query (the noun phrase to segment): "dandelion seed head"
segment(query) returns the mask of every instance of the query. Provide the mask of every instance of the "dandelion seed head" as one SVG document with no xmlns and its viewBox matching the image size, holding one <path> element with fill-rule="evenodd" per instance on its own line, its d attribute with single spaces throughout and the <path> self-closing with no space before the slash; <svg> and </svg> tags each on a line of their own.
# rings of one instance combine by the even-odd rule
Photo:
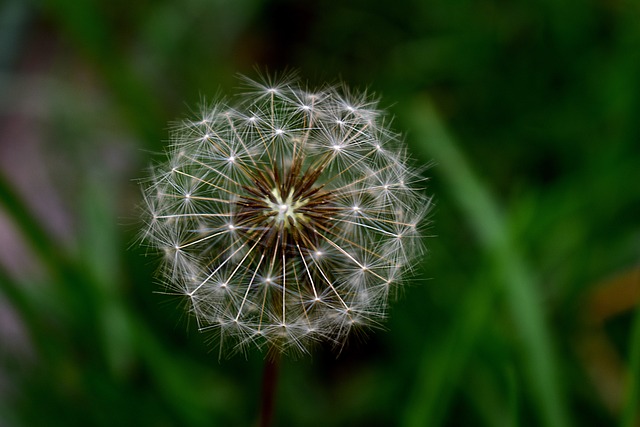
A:
<svg viewBox="0 0 640 427">
<path fill-rule="evenodd" d="M 419 229 L 431 203 L 417 184 L 423 179 L 409 164 L 399 136 L 388 128 L 384 115 L 370 95 L 353 92 L 344 87 L 326 87 L 310 92 L 294 80 L 267 79 L 262 82 L 245 79 L 247 90 L 232 107 L 221 102 L 202 109 L 200 119 L 185 121 L 173 131 L 165 162 L 154 168 L 143 190 L 147 216 L 143 239 L 163 254 L 161 273 L 168 289 L 185 297 L 201 331 L 213 331 L 220 340 L 221 350 L 238 351 L 253 345 L 305 353 L 316 342 L 328 341 L 341 346 L 353 330 L 378 325 L 386 316 L 389 296 L 396 291 L 424 251 Z"/>
</svg>

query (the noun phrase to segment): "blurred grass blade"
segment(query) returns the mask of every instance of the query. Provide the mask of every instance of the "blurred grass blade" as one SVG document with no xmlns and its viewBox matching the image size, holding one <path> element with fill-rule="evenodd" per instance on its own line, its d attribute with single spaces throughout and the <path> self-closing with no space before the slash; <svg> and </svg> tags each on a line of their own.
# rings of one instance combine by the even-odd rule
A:
<svg viewBox="0 0 640 427">
<path fill-rule="evenodd" d="M 466 372 L 464 391 L 462 391 L 477 414 L 478 421 L 474 421 L 474 425 L 481 425 L 507 427 L 515 427 L 520 425 L 517 415 L 517 400 L 518 390 L 513 366 L 506 362 L 506 366 L 497 366 L 490 361 L 482 360 L 473 360 Z"/>
<path fill-rule="evenodd" d="M 118 51 L 116 38 L 117 30 L 107 17 L 101 11 L 99 2 L 67 0 L 43 0 L 43 9 L 51 14 L 54 19 L 75 44 L 78 50 L 84 54 L 97 66 L 97 70 L 103 75 L 119 103 L 122 116 L 137 133 L 141 137 L 144 144 L 153 144 L 161 139 L 161 125 L 164 121 L 159 118 L 163 116 L 161 109 L 162 103 L 157 102 L 156 96 L 150 86 L 149 81 L 134 71 L 131 62 L 127 62 L 124 55 Z"/>
<path fill-rule="evenodd" d="M 457 321 L 448 333 L 444 344 L 436 345 L 428 345 L 426 349 L 418 372 L 416 381 L 417 387 L 410 399 L 405 411 L 402 425 L 408 427 L 434 426 L 441 425 L 449 402 L 466 364 L 478 339 L 489 320 L 493 299 L 494 289 L 486 286 L 473 286 L 463 302 L 459 305 L 458 314 L 453 316 Z"/>
<path fill-rule="evenodd" d="M 53 271 L 59 272 L 61 265 L 60 261 L 61 254 L 41 224 L 31 213 L 20 197 L 14 190 L 11 184 L 0 170 L 0 203 L 4 208 L 9 216 L 16 224 L 16 228 L 22 232 L 26 240 L 41 260 L 47 262 L 47 266 L 53 269 Z"/>
<path fill-rule="evenodd" d="M 544 319 L 544 313 L 534 281 L 505 229 L 504 222 L 496 203 L 477 178 L 445 129 L 434 108 L 429 101 L 423 99 L 415 102 L 411 110 L 406 112 L 410 128 L 415 132 L 417 143 L 434 158 L 438 166 L 435 170 L 441 173 L 450 187 L 450 191 L 469 222 L 481 245 L 492 261 L 506 292 L 515 327 L 521 340 L 521 354 L 526 366 L 526 373 L 540 412 L 542 424 L 551 427 L 563 427 L 568 425 L 568 419 L 558 377 L 551 341 Z"/>
<path fill-rule="evenodd" d="M 621 422 L 621 427 L 636 427 L 640 421 L 638 418 L 638 406 L 640 402 L 640 308 L 637 308 L 630 338 L 630 350 L 628 376 L 626 394 L 626 403 L 623 412 Z M 640 275 L 636 274 L 635 286 L 640 286 Z"/>
<path fill-rule="evenodd" d="M 80 200 L 80 228 L 79 239 L 80 245 L 79 260 L 85 269 L 85 274 L 91 278 L 87 285 L 95 296 L 96 306 L 95 308 L 105 356 L 111 370 L 115 376 L 123 378 L 132 364 L 133 353 L 126 306 L 122 292 L 122 271 L 118 255 L 121 248 L 116 221 L 116 192 L 113 185 L 113 180 L 97 167 L 85 173 L 88 178 L 84 180 Z"/>
</svg>

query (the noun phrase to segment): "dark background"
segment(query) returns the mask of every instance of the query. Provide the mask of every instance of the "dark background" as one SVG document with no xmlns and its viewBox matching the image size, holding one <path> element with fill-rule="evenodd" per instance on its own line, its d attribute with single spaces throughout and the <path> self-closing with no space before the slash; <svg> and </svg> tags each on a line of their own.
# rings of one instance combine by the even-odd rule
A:
<svg viewBox="0 0 640 427">
<path fill-rule="evenodd" d="M 279 382 L 275 426 L 637 426 L 640 379 L 640 179 L 640 3 L 633 1 L 490 1 L 437 0 L 271 1 L 244 0 L 130 1 L 3 1 L 0 13 L 0 426 L 242 426 L 256 423 L 264 354 L 254 352 L 219 361 L 217 349 L 190 322 L 180 301 L 157 293 L 156 258 L 135 244 L 140 193 L 136 182 L 166 143 L 170 122 L 187 116 L 204 99 L 234 92 L 240 85 L 236 75 L 295 70 L 312 86 L 344 80 L 351 88 L 376 92 L 419 166 L 429 164 L 427 193 L 436 196 L 425 238 L 429 253 L 392 307 L 384 328 L 353 339 L 338 358 L 330 348 L 318 348 L 309 356 L 283 359 Z"/>
</svg>

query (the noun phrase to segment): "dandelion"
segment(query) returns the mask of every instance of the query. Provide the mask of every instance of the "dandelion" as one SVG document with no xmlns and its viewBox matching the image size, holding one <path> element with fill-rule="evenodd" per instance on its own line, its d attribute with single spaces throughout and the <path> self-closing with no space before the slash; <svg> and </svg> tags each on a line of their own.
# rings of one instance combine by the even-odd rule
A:
<svg viewBox="0 0 640 427">
<path fill-rule="evenodd" d="M 182 122 L 173 131 L 166 161 L 153 169 L 150 181 L 144 188 L 147 218 L 144 239 L 163 254 L 162 276 L 169 292 L 184 295 L 201 331 L 213 330 L 220 341 L 220 349 L 242 350 L 251 345 L 284 351 L 307 352 L 313 343 L 325 340 L 341 346 L 353 330 L 378 325 L 386 316 L 388 300 L 395 295 L 405 275 L 423 251 L 419 229 L 430 203 L 419 187 L 420 174 L 410 166 L 398 135 L 387 128 L 384 114 L 368 95 L 328 86 L 312 92 L 293 79 L 259 82 L 246 79 L 246 91 L 233 103 L 219 102 L 204 108 L 196 119 Z"/>
</svg>

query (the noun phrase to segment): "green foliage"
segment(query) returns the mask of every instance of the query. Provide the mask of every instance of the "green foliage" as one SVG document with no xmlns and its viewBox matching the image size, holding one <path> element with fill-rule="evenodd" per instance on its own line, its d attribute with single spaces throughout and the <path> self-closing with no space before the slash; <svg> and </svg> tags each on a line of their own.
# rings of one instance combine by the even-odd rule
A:
<svg viewBox="0 0 640 427">
<path fill-rule="evenodd" d="M 273 71 L 295 68 L 314 85 L 343 79 L 352 87 L 371 88 L 395 114 L 394 129 L 403 132 L 417 165 L 430 164 L 428 187 L 436 202 L 425 243 L 431 252 L 391 311 L 385 327 L 349 344 L 338 358 L 322 347 L 311 357 L 283 360 L 275 425 L 450 426 L 458 425 L 521 426 L 637 425 L 639 417 L 640 351 L 640 273 L 636 272 L 640 253 L 640 9 L 636 2 L 584 2 L 578 7 L 560 2 L 383 1 L 307 2 L 283 1 L 46 1 L 31 3 L 15 0 L 0 7 L 0 29 L 2 76 L 2 126 L 38 129 L 36 145 L 46 160 L 26 156 L 18 166 L 0 161 L 0 213 L 24 247 L 24 261 L 12 266 L 0 257 L 0 314 L 15 321 L 19 335 L 0 343 L 0 424 L 9 426 L 74 425 L 251 425 L 257 417 L 262 359 L 260 352 L 221 361 L 176 300 L 161 293 L 154 277 L 156 257 L 136 244 L 138 191 L 134 182 L 167 139 L 167 121 L 189 115 L 186 107 L 236 85 L 235 72 L 254 76 L 254 66 Z M 27 186 L 43 171 L 70 227 L 57 230 L 49 195 Z M 52 83 L 37 95 L 40 116 L 23 107 L 30 85 L 40 85 L 34 75 Z M 22 145 L 20 138 L 3 137 L 2 156 Z"/>
</svg>

